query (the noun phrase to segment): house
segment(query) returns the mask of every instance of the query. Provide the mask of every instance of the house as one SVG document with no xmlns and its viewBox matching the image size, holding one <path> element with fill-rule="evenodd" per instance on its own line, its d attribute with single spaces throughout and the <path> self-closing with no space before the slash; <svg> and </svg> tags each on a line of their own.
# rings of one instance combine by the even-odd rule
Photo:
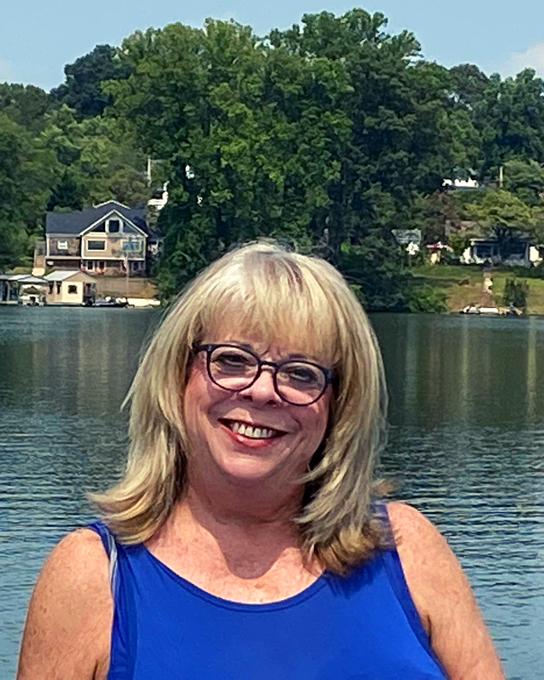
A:
<svg viewBox="0 0 544 680">
<path fill-rule="evenodd" d="M 96 296 L 96 283 L 93 277 L 79 270 L 57 270 L 43 277 L 48 283 L 48 289 L 46 293 L 46 304 L 51 305 L 74 305 L 91 304 L 94 300 Z"/>
<path fill-rule="evenodd" d="M 472 190 L 481 188 L 481 184 L 472 178 L 465 179 L 457 178 L 452 179 L 444 179 L 442 185 L 445 189 L 462 190 Z"/>
<path fill-rule="evenodd" d="M 467 246 L 460 257 L 460 263 L 465 264 L 481 264 L 488 263 L 496 265 L 500 264 L 501 260 L 500 249 L 499 244 L 497 239 L 492 239 L 474 238 L 469 240 L 469 246 Z"/>
<path fill-rule="evenodd" d="M 157 233 L 146 225 L 146 207 L 131 208 L 113 200 L 75 212 L 46 212 L 45 263 L 47 267 L 72 271 L 78 269 L 96 276 L 105 275 L 121 276 L 127 274 L 131 276 L 145 276 L 154 253 L 158 252 L 159 240 Z"/>
<path fill-rule="evenodd" d="M 529 238 L 511 238 L 506 242 L 501 244 L 497 238 L 474 238 L 469 240 L 469 245 L 460 257 L 461 264 L 485 264 L 517 266 L 528 267 L 539 264 L 542 260 L 539 247 L 532 244 Z"/>
</svg>

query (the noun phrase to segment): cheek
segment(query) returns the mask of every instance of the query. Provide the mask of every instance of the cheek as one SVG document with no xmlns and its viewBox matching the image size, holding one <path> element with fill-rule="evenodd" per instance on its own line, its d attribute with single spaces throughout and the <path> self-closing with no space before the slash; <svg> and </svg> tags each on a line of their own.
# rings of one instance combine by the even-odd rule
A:
<svg viewBox="0 0 544 680">
<path fill-rule="evenodd" d="M 315 412 L 308 417 L 303 429 L 312 440 L 316 440 L 317 444 L 319 444 L 326 432 L 328 420 L 328 406 L 325 406 L 325 408 L 321 407 Z"/>
<path fill-rule="evenodd" d="M 193 370 L 189 377 L 183 397 L 182 403 L 184 420 L 189 431 L 193 431 L 197 428 L 198 416 L 204 406 L 203 402 L 206 393 L 202 378 L 198 371 Z"/>
<path fill-rule="evenodd" d="M 203 372 L 195 368 L 190 374 L 182 401 L 184 418 L 188 431 L 192 432 L 193 436 L 199 437 L 203 436 L 204 428 L 210 421 L 210 417 L 214 421 L 215 407 L 223 402 L 228 394 L 218 388 L 214 388 Z"/>
</svg>

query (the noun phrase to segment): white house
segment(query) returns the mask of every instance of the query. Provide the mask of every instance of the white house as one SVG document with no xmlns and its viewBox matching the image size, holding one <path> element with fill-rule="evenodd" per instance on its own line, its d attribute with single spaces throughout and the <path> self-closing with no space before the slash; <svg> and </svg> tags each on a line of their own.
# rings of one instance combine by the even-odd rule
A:
<svg viewBox="0 0 544 680">
<path fill-rule="evenodd" d="M 481 185 L 475 180 L 471 178 L 467 179 L 461 179 L 458 178 L 454 179 L 443 179 L 443 187 L 450 189 L 456 189 L 465 190 L 478 189 Z"/>
</svg>

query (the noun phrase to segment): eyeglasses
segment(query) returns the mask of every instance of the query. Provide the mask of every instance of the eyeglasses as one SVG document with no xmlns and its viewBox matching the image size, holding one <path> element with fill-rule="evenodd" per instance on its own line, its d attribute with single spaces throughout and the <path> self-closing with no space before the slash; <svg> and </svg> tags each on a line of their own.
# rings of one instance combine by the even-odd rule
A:
<svg viewBox="0 0 544 680">
<path fill-rule="evenodd" d="M 252 351 L 230 344 L 207 344 L 195 346 L 191 352 L 195 355 L 202 351 L 206 352 L 206 362 L 208 374 L 212 382 L 224 389 L 236 392 L 249 388 L 260 376 L 263 366 L 273 367 L 273 381 L 276 392 L 285 401 L 293 405 L 307 406 L 317 401 L 324 393 L 333 376 L 333 371 L 310 361 L 289 359 L 278 362 L 263 361 Z"/>
</svg>

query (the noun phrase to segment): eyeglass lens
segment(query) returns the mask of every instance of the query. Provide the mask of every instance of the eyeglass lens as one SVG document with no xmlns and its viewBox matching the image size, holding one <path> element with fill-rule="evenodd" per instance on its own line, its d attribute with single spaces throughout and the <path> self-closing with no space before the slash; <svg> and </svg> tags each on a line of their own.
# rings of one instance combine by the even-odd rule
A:
<svg viewBox="0 0 544 680">
<path fill-rule="evenodd" d="M 258 361 L 254 356 L 245 350 L 233 347 L 219 347 L 211 351 L 209 369 L 212 380 L 222 387 L 234 391 L 239 391 L 250 385 L 255 378 L 258 370 Z M 278 371 L 276 380 L 278 392 L 282 398 L 289 402 L 302 405 L 310 403 L 318 398 L 325 388 L 326 380 L 324 373 L 317 367 L 307 363 L 293 360 L 282 365 Z"/>
</svg>

